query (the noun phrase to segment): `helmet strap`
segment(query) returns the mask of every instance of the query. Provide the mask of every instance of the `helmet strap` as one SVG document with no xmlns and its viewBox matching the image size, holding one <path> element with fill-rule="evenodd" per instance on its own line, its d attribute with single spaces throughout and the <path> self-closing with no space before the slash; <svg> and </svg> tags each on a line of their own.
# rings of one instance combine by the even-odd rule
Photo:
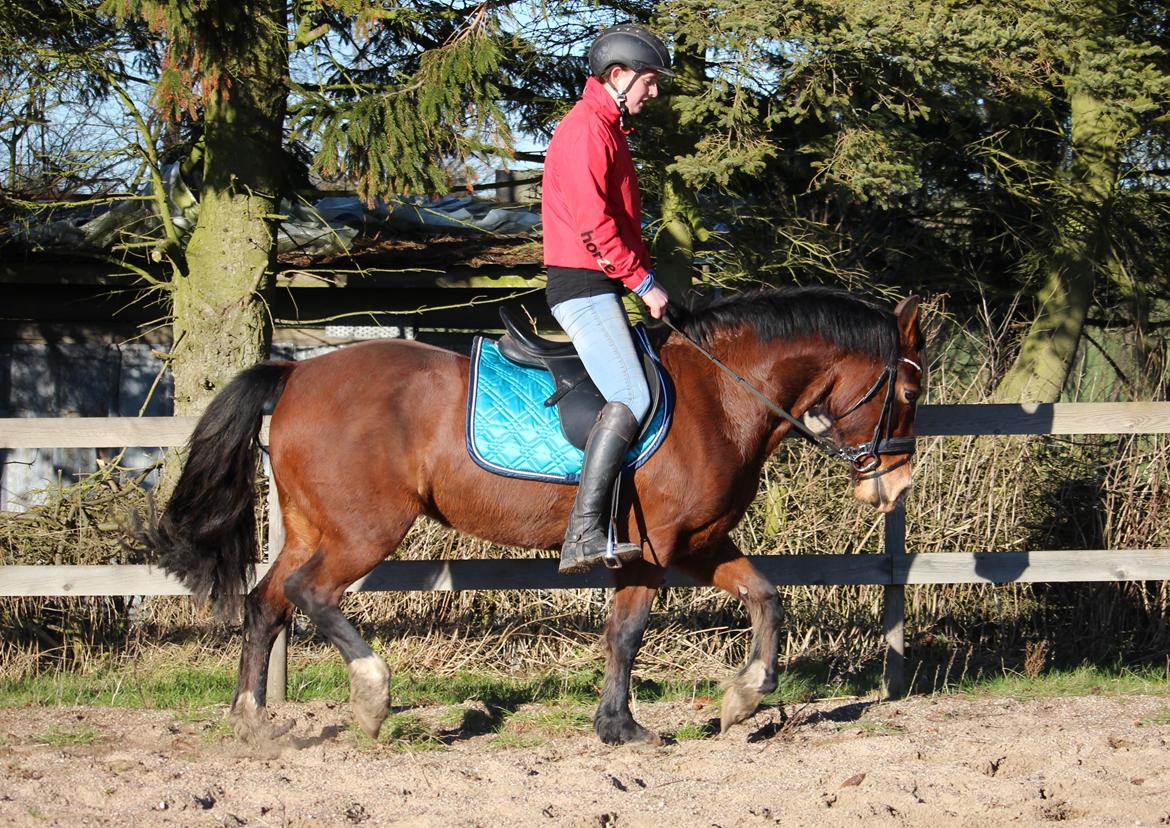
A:
<svg viewBox="0 0 1170 828">
<path fill-rule="evenodd" d="M 606 82 L 617 94 L 616 101 L 619 108 L 619 126 L 622 131 L 627 132 L 626 119 L 630 114 L 626 104 L 626 100 L 628 93 L 634 84 L 645 70 L 635 70 L 634 75 L 626 85 L 624 89 L 620 90 L 612 83 L 612 72 Z"/>
</svg>

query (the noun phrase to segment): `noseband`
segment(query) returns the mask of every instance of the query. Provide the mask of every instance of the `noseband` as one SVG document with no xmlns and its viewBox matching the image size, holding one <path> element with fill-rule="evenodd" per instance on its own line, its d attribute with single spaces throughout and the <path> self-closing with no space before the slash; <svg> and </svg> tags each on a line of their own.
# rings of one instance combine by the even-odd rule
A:
<svg viewBox="0 0 1170 828">
<path fill-rule="evenodd" d="M 872 437 L 868 442 L 852 447 L 841 447 L 835 443 L 831 444 L 833 454 L 850 463 L 858 474 L 869 474 L 879 467 L 881 454 L 913 454 L 915 450 L 915 438 L 911 436 L 903 437 L 884 437 L 892 411 L 897 362 L 885 367 L 867 392 L 844 412 L 834 419 L 839 420 L 855 411 L 875 396 L 883 385 L 887 386 L 881 414 L 875 426 Z M 898 362 L 909 364 L 921 373 L 921 366 L 907 358 L 901 357 Z M 867 463 L 860 462 L 867 457 L 871 458 Z"/>
<path fill-rule="evenodd" d="M 870 440 L 857 446 L 847 447 L 813 432 L 797 418 L 775 403 L 736 372 L 684 333 L 664 314 L 662 321 L 671 329 L 758 399 L 771 411 L 787 421 L 798 434 L 831 457 L 848 462 L 856 474 L 876 478 L 892 470 L 898 466 L 878 471 L 882 454 L 912 454 L 916 451 L 914 436 L 898 437 L 885 436 L 892 413 L 897 365 L 904 362 L 921 371 L 921 366 L 908 358 L 902 357 L 886 366 L 866 392 L 843 413 L 833 418 L 834 422 L 851 414 L 876 396 L 885 385 L 886 391 L 882 411 Z"/>
</svg>

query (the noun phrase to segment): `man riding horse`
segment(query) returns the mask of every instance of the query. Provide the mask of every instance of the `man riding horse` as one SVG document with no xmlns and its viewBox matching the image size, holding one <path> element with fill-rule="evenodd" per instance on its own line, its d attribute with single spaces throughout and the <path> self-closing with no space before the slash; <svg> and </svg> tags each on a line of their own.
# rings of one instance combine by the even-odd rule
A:
<svg viewBox="0 0 1170 828">
<path fill-rule="evenodd" d="M 546 155 L 542 189 L 544 261 L 548 271 L 546 296 L 553 315 L 572 341 L 590 378 L 607 401 L 588 437 L 579 485 L 562 547 L 559 572 L 578 573 L 602 561 L 629 561 L 642 555 L 638 544 L 622 543 L 607 549 L 610 497 L 628 448 L 650 406 L 650 395 L 619 296 L 626 288 L 641 298 L 654 318 L 662 318 L 669 296 L 655 280 L 648 249 L 641 236 L 641 202 L 636 173 L 627 142 L 626 116 L 639 114 L 648 101 L 657 96 L 659 76 L 672 77 L 669 54 L 662 41 L 639 25 L 621 24 L 602 31 L 587 52 L 591 74 L 580 99 L 556 128 Z"/>
</svg>

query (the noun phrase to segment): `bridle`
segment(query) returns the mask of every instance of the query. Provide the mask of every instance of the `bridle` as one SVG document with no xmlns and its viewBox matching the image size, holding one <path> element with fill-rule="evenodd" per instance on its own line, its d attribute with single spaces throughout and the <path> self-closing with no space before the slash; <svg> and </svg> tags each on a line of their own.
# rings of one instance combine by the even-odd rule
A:
<svg viewBox="0 0 1170 828">
<path fill-rule="evenodd" d="M 664 314 L 661 321 L 758 399 L 772 412 L 788 422 L 797 433 L 829 456 L 849 463 L 856 474 L 878 477 L 897 467 L 878 471 L 882 454 L 912 454 L 916 451 L 914 436 L 890 437 L 885 435 L 892 414 L 897 368 L 900 363 L 905 363 L 922 372 L 921 366 L 906 357 L 901 357 L 885 366 L 868 390 L 842 413 L 833 418 L 835 422 L 851 414 L 875 397 L 884 386 L 886 390 L 882 411 L 870 440 L 855 446 L 841 446 L 836 442 L 812 431 L 800 420 L 774 402 L 736 372 L 682 331 Z"/>
<path fill-rule="evenodd" d="M 914 436 L 896 437 L 884 436 L 892 413 L 893 399 L 896 382 L 897 364 L 902 363 L 909 364 L 921 373 L 921 365 L 905 357 L 900 357 L 897 362 L 889 364 L 884 368 L 868 391 L 856 402 L 833 420 L 839 420 L 849 415 L 865 404 L 879 392 L 882 386 L 886 385 L 886 393 L 881 414 L 875 426 L 873 434 L 869 441 L 853 447 L 842 447 L 833 442 L 831 453 L 851 463 L 858 474 L 869 475 L 879 467 L 881 454 L 913 454 L 915 450 L 915 440 Z M 872 459 L 867 463 L 860 463 L 865 456 Z"/>
</svg>

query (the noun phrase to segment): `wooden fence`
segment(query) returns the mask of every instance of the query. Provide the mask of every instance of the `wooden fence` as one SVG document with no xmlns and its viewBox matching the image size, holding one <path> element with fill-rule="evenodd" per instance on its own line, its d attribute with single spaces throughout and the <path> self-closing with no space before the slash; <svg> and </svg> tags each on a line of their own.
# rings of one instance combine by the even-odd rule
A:
<svg viewBox="0 0 1170 828">
<path fill-rule="evenodd" d="M 883 625 L 887 646 L 882 690 L 887 697 L 901 695 L 905 686 L 905 585 L 959 583 L 1138 581 L 1170 579 L 1170 549 L 1127 550 L 983 551 L 915 554 L 905 549 L 905 517 L 901 508 L 886 516 L 883 554 L 751 556 L 752 562 L 776 585 L 883 585 L 885 598 Z M 1057 404 L 921 406 L 915 429 L 919 436 L 1064 435 L 1170 433 L 1170 403 L 1073 403 Z M 579 576 L 559 576 L 554 558 L 491 560 L 385 561 L 349 591 L 443 591 L 481 589 L 561 589 L 602 588 L 612 585 L 607 571 L 597 569 Z M 194 426 L 195 418 L 0 418 L 0 448 L 91 448 L 183 445 Z M 158 569 L 144 565 L 0 566 L 0 596 L 182 595 L 188 592 L 180 583 Z M 283 635 L 274 649 L 269 678 L 269 693 L 274 702 L 285 699 L 287 635 Z M 269 504 L 268 549 L 279 550 L 283 538 L 279 512 L 273 497 Z M 671 572 L 666 586 L 694 586 L 685 576 Z M 268 566 L 258 564 L 258 576 Z"/>
</svg>

